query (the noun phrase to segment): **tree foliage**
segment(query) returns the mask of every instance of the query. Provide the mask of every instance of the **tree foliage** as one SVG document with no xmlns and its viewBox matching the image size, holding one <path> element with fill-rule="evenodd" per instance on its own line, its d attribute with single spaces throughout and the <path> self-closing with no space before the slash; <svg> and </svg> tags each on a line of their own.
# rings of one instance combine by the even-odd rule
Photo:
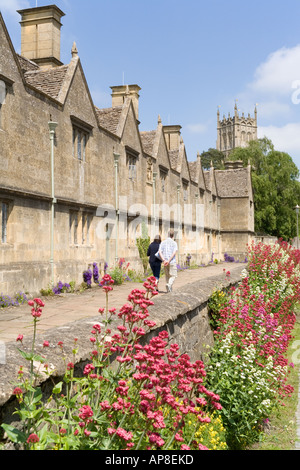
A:
<svg viewBox="0 0 300 470">
<path fill-rule="evenodd" d="M 224 154 L 220 151 L 216 149 L 210 148 L 206 151 L 203 151 L 201 155 L 201 161 L 202 167 L 204 170 L 208 170 L 211 168 L 211 164 L 216 170 L 224 169 Z"/>
<path fill-rule="evenodd" d="M 230 156 L 230 160 L 242 160 L 245 165 L 250 164 L 252 168 L 252 181 L 254 196 L 255 218 L 255 231 L 265 233 L 274 236 L 280 237 L 286 240 L 296 236 L 296 216 L 294 208 L 300 202 L 300 193 L 299 170 L 293 161 L 290 155 L 284 152 L 277 151 L 270 140 L 265 137 L 255 141 L 251 141 L 247 148 L 238 148 L 234 149 Z"/>
</svg>

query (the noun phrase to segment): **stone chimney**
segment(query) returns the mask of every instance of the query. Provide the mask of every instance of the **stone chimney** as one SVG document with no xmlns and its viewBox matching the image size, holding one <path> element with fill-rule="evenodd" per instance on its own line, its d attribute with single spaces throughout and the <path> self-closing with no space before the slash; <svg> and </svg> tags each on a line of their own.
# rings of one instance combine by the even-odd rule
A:
<svg viewBox="0 0 300 470">
<path fill-rule="evenodd" d="M 112 107 L 121 106 L 122 106 L 126 98 L 129 97 L 132 99 L 134 109 L 137 121 L 139 117 L 139 91 L 142 89 L 137 85 L 123 85 L 121 86 L 113 86 L 111 87 L 112 93 Z"/>
<path fill-rule="evenodd" d="M 56 5 L 51 5 L 17 11 L 21 16 L 21 54 L 22 56 L 35 62 L 41 67 L 55 67 L 61 65 L 60 56 L 60 43 L 61 17 L 65 15 Z"/>
<path fill-rule="evenodd" d="M 181 126 L 179 125 L 167 125 L 169 126 L 164 126 L 163 129 L 167 146 L 168 150 L 174 150 L 179 148 L 181 140 Z"/>
<path fill-rule="evenodd" d="M 234 169 L 234 170 L 237 169 L 243 168 L 243 162 L 241 160 L 237 160 L 235 161 L 225 161 L 225 170 Z"/>
</svg>

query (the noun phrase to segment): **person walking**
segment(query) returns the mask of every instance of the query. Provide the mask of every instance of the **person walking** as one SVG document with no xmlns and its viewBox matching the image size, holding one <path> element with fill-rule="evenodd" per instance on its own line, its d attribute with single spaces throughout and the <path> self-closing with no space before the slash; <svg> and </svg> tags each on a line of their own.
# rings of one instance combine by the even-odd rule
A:
<svg viewBox="0 0 300 470">
<path fill-rule="evenodd" d="M 177 276 L 177 272 L 176 255 L 178 248 L 177 244 L 174 239 L 174 231 L 170 230 L 168 234 L 168 238 L 161 243 L 159 250 L 160 257 L 163 263 L 165 272 L 166 280 L 166 286 L 167 292 L 172 292 L 173 284 Z"/>
<path fill-rule="evenodd" d="M 147 256 L 149 256 L 149 262 L 153 275 L 156 279 L 156 287 L 158 291 L 158 284 L 160 276 L 161 267 L 162 261 L 155 255 L 158 253 L 160 244 L 161 242 L 161 237 L 158 235 L 156 235 L 153 241 L 149 246 L 147 252 Z"/>
</svg>

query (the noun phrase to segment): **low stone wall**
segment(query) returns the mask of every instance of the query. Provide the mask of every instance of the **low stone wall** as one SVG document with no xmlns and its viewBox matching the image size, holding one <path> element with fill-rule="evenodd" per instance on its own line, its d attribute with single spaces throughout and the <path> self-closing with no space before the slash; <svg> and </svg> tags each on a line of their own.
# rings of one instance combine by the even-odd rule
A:
<svg viewBox="0 0 300 470">
<path fill-rule="evenodd" d="M 161 330 L 167 330 L 169 334 L 171 343 L 178 343 L 181 353 L 187 353 L 193 362 L 197 360 L 206 360 L 204 355 L 207 345 L 213 345 L 213 335 L 210 327 L 207 309 L 207 302 L 215 288 L 228 288 L 232 285 L 236 285 L 241 279 L 241 271 L 246 268 L 244 264 L 231 271 L 230 279 L 226 280 L 224 275 L 212 277 L 186 285 L 175 292 L 164 296 L 160 296 L 154 299 L 154 305 L 149 308 L 150 318 L 156 322 L 156 326 L 150 332 L 145 339 L 146 343 Z M 92 327 L 95 323 L 99 323 L 99 316 L 93 318 L 89 318 L 71 323 L 64 326 L 48 330 L 45 334 L 38 336 L 37 341 L 37 353 L 46 354 L 48 367 L 54 371 L 51 380 L 42 374 L 39 384 L 45 393 L 45 397 L 49 396 L 54 382 L 60 381 L 64 374 L 66 362 L 74 362 L 72 356 L 72 350 L 74 346 L 74 338 L 78 338 L 77 345 L 79 351 L 77 355 L 75 373 L 80 375 L 84 367 L 90 360 L 90 353 L 92 349 L 90 339 Z M 28 364 L 20 355 L 15 342 L 6 344 L 6 364 L 0 364 L 0 423 L 10 423 L 18 418 L 13 413 L 17 405 L 16 399 L 12 394 L 20 366 L 24 364 L 24 371 L 28 369 Z M 23 340 L 22 350 L 30 351 L 32 343 L 30 335 Z M 42 345 L 45 340 L 49 341 L 50 347 L 43 351 Z M 113 333 L 119 323 L 117 318 L 111 327 Z M 58 345 L 58 341 L 63 341 L 63 352 Z"/>
</svg>

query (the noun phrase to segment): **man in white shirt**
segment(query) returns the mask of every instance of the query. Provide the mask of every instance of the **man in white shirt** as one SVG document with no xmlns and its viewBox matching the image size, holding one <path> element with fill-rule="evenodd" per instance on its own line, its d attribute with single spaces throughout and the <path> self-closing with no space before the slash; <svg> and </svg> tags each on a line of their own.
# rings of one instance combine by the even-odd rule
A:
<svg viewBox="0 0 300 470">
<path fill-rule="evenodd" d="M 176 254 L 178 250 L 177 244 L 174 240 L 174 231 L 170 229 L 167 239 L 160 244 L 159 253 L 164 266 L 165 273 L 166 279 L 166 286 L 167 292 L 172 292 L 172 287 L 176 277 L 177 277 L 177 273 Z"/>
</svg>

